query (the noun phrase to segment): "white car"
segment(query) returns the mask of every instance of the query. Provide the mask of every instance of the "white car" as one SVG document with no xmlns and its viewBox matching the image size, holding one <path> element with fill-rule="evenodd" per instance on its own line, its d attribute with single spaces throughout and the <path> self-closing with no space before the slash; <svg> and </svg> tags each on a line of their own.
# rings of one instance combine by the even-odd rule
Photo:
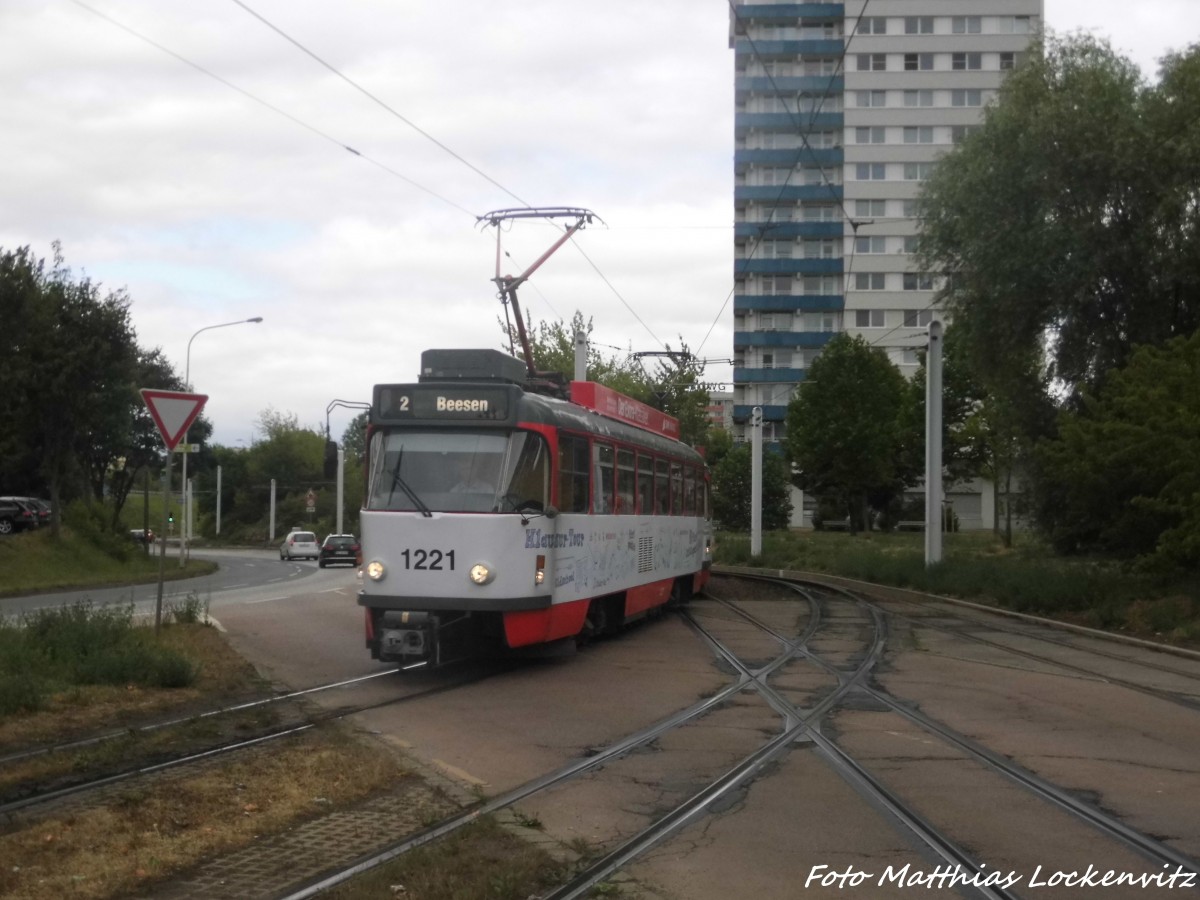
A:
<svg viewBox="0 0 1200 900">
<path fill-rule="evenodd" d="M 287 560 L 300 558 L 317 560 L 320 553 L 320 545 L 314 532 L 294 531 L 287 535 L 283 543 L 280 547 L 280 560 Z"/>
</svg>

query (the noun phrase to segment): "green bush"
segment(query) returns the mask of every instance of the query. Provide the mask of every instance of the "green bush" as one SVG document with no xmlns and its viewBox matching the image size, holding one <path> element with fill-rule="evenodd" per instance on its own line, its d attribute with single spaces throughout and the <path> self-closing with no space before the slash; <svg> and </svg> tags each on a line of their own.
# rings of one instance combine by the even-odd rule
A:
<svg viewBox="0 0 1200 900">
<path fill-rule="evenodd" d="M 110 525 L 111 517 L 109 511 L 103 504 L 84 500 L 76 500 L 67 506 L 63 521 L 79 536 L 83 538 L 109 556 L 121 562 L 129 561 L 135 546 L 126 533 L 116 533 Z"/>
</svg>

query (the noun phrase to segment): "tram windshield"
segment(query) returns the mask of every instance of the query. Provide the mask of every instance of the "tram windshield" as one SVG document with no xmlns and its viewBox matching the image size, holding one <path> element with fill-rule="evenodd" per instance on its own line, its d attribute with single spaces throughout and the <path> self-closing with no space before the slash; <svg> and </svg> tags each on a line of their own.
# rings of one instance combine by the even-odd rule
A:
<svg viewBox="0 0 1200 900">
<path fill-rule="evenodd" d="M 508 433 L 489 431 L 425 431 L 404 429 L 378 431 L 371 437 L 370 470 L 366 508 L 374 510 L 466 512 L 542 512 L 549 503 L 550 461 L 547 445 L 539 435 L 520 431 Z"/>
</svg>

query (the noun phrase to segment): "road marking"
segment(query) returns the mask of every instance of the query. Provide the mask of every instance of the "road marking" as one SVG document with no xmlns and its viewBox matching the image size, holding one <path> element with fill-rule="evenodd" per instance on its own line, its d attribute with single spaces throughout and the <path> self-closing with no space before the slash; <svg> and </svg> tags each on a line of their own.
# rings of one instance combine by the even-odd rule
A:
<svg viewBox="0 0 1200 900">
<path fill-rule="evenodd" d="M 206 618 L 207 624 L 213 627 L 221 633 L 227 633 L 226 628 L 216 619 L 209 615 Z"/>
<path fill-rule="evenodd" d="M 232 589 L 245 587 L 249 586 L 249 583 L 243 583 L 239 584 L 235 584 L 227 585 L 225 589 Z"/>
<path fill-rule="evenodd" d="M 278 600 L 288 599 L 288 597 L 282 596 L 278 597 L 267 598 L 258 600 L 245 601 L 245 605 L 250 605 L 262 603 L 271 602 Z"/>
</svg>

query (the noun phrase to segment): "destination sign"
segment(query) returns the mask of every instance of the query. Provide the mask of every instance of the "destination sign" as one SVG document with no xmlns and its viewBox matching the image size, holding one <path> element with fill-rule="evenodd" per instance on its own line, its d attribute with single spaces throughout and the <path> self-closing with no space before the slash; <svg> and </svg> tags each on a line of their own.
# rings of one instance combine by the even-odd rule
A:
<svg viewBox="0 0 1200 900">
<path fill-rule="evenodd" d="M 376 385 L 372 420 L 377 423 L 460 420 L 477 421 L 507 421 L 513 409 L 513 387 L 497 385 L 460 385 L 436 384 Z"/>
</svg>

